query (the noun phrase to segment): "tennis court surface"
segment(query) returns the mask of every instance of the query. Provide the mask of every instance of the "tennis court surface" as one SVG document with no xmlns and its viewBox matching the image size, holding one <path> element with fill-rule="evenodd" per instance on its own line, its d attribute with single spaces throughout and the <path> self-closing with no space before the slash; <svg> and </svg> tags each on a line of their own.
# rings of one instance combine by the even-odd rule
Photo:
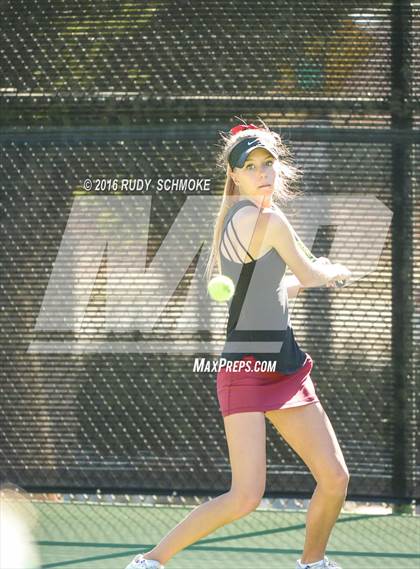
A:
<svg viewBox="0 0 420 569">
<path fill-rule="evenodd" d="M 36 534 L 43 568 L 64 567 L 74 567 L 80 569 L 122 569 L 136 553 L 146 551 L 159 542 L 163 535 L 186 516 L 191 507 L 118 505 L 107 504 L 33 503 L 39 515 Z M 170 562 L 171 569 L 196 569 L 229 568 L 254 569 L 260 567 L 266 569 L 294 569 L 296 560 L 301 554 L 304 539 L 305 523 L 305 511 L 278 511 L 258 509 L 246 517 L 225 526 L 175 556 Z M 365 515 L 342 513 L 330 539 L 327 555 L 343 565 L 344 569 L 408 569 L 420 567 L 420 517 L 407 515 Z"/>
</svg>

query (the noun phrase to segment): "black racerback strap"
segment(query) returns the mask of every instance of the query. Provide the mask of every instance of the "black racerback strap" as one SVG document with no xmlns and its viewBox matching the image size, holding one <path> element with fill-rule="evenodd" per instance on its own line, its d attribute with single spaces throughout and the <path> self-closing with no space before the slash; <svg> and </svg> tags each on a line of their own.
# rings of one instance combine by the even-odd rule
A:
<svg viewBox="0 0 420 569">
<path fill-rule="evenodd" d="M 256 260 L 247 252 L 247 253 L 251 258 L 253 262 L 243 263 L 236 285 L 236 290 L 231 302 L 229 322 L 228 326 L 236 327 L 250 283 L 256 264 Z M 226 228 L 229 223 L 236 212 L 244 205 L 252 205 L 255 207 L 259 207 L 250 200 L 245 200 L 231 207 L 237 208 L 226 222 Z M 250 241 L 251 243 L 255 232 L 256 223 Z M 260 213 L 263 206 L 260 206 L 258 216 Z M 237 206 L 240 204 L 239 208 Z"/>
</svg>

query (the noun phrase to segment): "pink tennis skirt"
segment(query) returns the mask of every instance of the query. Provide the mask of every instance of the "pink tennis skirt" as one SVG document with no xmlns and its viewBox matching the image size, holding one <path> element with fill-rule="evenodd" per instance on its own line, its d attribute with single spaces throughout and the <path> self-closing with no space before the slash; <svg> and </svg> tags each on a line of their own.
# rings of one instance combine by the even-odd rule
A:
<svg viewBox="0 0 420 569">
<path fill-rule="evenodd" d="M 217 394 L 221 413 L 223 417 L 236 413 L 256 411 L 263 412 L 271 410 L 296 407 L 319 401 L 315 391 L 316 383 L 314 384 L 310 376 L 313 365 L 313 361 L 310 355 L 306 354 L 305 362 L 301 368 L 290 374 L 283 374 L 279 372 L 256 371 L 252 369 L 257 358 L 251 355 L 242 356 L 243 361 L 249 360 L 250 371 L 243 370 L 239 371 L 227 370 L 223 366 L 217 374 Z"/>
</svg>

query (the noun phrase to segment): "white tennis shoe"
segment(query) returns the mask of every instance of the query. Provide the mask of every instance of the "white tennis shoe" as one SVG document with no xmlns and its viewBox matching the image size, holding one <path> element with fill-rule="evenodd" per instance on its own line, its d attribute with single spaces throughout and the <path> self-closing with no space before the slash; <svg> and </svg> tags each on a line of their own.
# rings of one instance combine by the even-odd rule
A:
<svg viewBox="0 0 420 569">
<path fill-rule="evenodd" d="M 138 554 L 126 567 L 126 569 L 164 569 L 164 566 L 157 561 L 145 559 L 142 554 Z"/>
<path fill-rule="evenodd" d="M 315 565 L 312 565 L 312 566 L 308 564 L 303 566 L 304 569 L 341 569 L 343 568 L 333 561 L 327 560 L 329 559 L 325 556 L 323 561 L 321 561 Z M 296 569 L 301 569 L 300 560 L 298 560 L 296 565 Z"/>
</svg>

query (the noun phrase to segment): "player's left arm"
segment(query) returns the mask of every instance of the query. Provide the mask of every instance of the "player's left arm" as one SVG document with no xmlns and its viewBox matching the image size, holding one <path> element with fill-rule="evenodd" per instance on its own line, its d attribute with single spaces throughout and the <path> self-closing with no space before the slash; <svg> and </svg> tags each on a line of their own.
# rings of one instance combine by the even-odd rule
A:
<svg viewBox="0 0 420 569">
<path fill-rule="evenodd" d="M 301 289 L 312 288 L 310 287 L 305 287 L 294 274 L 285 276 L 285 286 L 287 290 L 288 297 L 289 299 L 296 298 L 299 293 Z M 318 262 L 326 264 L 331 264 L 331 262 L 328 258 L 324 257 L 320 257 L 316 259 Z M 326 287 L 332 288 L 335 286 L 333 282 Z"/>
</svg>

